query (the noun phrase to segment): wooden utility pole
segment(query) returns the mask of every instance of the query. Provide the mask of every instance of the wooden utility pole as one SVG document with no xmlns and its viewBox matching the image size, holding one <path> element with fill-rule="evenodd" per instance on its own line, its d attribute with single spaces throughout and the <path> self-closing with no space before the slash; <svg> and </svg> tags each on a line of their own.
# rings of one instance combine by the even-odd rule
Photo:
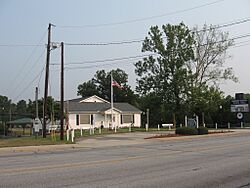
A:
<svg viewBox="0 0 250 188">
<path fill-rule="evenodd" d="M 60 139 L 63 140 L 64 140 L 64 44 L 65 43 L 61 42 L 61 116 L 60 121 L 61 125 L 60 130 Z"/>
<path fill-rule="evenodd" d="M 36 87 L 35 94 L 36 108 L 36 118 L 38 118 L 38 87 Z"/>
<path fill-rule="evenodd" d="M 51 43 L 51 28 L 52 24 L 50 23 L 49 22 L 48 32 L 48 36 L 47 53 L 46 62 L 45 79 L 45 88 L 44 95 L 43 112 L 43 138 L 46 138 L 46 130 L 47 114 L 47 105 L 48 89 L 49 73 L 49 65 L 50 59 Z"/>
<path fill-rule="evenodd" d="M 147 108 L 147 113 L 146 111 L 147 119 L 147 125 L 146 129 L 148 132 L 149 124 L 149 108 Z"/>
</svg>

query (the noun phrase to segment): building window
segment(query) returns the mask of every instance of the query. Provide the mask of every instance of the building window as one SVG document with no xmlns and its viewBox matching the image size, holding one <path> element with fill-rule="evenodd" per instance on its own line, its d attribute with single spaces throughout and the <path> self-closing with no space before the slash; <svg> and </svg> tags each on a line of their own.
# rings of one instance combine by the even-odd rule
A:
<svg viewBox="0 0 250 188">
<path fill-rule="evenodd" d="M 82 114 L 80 114 L 80 124 L 90 124 L 91 119 L 90 121 L 90 115 Z"/>
<path fill-rule="evenodd" d="M 134 115 L 122 115 L 121 119 L 122 123 L 132 123 L 130 122 L 134 123 Z"/>
<path fill-rule="evenodd" d="M 77 113 L 76 118 L 76 125 L 79 125 L 79 115 Z"/>
</svg>

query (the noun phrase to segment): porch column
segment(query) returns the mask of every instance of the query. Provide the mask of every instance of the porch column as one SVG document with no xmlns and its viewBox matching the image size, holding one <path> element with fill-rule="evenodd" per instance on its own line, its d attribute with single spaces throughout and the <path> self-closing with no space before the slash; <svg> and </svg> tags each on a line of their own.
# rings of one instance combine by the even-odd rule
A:
<svg viewBox="0 0 250 188">
<path fill-rule="evenodd" d="M 107 124 L 106 120 L 107 118 L 106 117 L 106 113 L 104 113 L 104 127 L 106 127 L 106 122 Z"/>
</svg>

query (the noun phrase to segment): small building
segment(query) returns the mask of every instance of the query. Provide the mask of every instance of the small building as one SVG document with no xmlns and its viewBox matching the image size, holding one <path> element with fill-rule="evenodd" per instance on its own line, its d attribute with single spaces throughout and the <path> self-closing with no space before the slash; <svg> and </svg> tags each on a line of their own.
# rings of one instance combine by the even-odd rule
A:
<svg viewBox="0 0 250 188">
<path fill-rule="evenodd" d="M 92 126 L 97 128 L 102 126 L 105 128 L 112 128 L 112 124 L 111 119 L 113 113 L 113 126 L 120 127 L 128 127 L 132 124 L 135 127 L 141 127 L 141 115 L 142 111 L 128 103 L 113 103 L 113 111 L 111 108 L 111 103 L 95 95 L 90 97 L 89 97 L 70 100 L 66 103 L 65 108 L 68 108 L 69 120 L 69 127 L 72 129 L 88 129 Z"/>
</svg>

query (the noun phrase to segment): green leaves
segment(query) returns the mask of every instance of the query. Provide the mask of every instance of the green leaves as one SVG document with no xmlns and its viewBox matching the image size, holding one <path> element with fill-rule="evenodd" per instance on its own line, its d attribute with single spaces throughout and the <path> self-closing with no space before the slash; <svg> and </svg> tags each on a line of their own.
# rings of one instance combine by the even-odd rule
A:
<svg viewBox="0 0 250 188">
<path fill-rule="evenodd" d="M 170 105 L 167 106 L 171 106 L 172 110 L 181 109 L 180 105 L 182 102 L 182 98 L 185 98 L 189 76 L 188 71 L 186 67 L 186 62 L 193 60 L 194 56 L 193 50 L 192 48 L 194 44 L 192 33 L 182 22 L 178 25 L 163 25 L 161 30 L 156 26 L 151 27 L 147 37 L 145 39 L 142 46 L 142 52 L 153 52 L 158 54 L 155 56 L 150 56 L 134 64 L 136 68 L 135 72 L 139 77 L 137 80 L 138 85 L 135 90 L 141 94 L 151 93 L 155 93 L 160 96 L 163 102 Z"/>
<path fill-rule="evenodd" d="M 79 85 L 77 94 L 82 96 L 83 97 L 88 96 L 97 95 L 107 100 L 110 100 L 111 90 L 111 73 L 112 71 L 113 78 L 118 84 L 122 86 L 122 88 L 113 87 L 114 91 L 114 101 L 117 102 L 128 102 L 132 104 L 136 104 L 136 101 L 137 97 L 131 89 L 127 82 L 128 78 L 128 75 L 122 70 L 118 68 L 119 69 L 113 70 L 109 72 L 105 72 L 105 70 L 98 70 L 92 79 Z"/>
</svg>

